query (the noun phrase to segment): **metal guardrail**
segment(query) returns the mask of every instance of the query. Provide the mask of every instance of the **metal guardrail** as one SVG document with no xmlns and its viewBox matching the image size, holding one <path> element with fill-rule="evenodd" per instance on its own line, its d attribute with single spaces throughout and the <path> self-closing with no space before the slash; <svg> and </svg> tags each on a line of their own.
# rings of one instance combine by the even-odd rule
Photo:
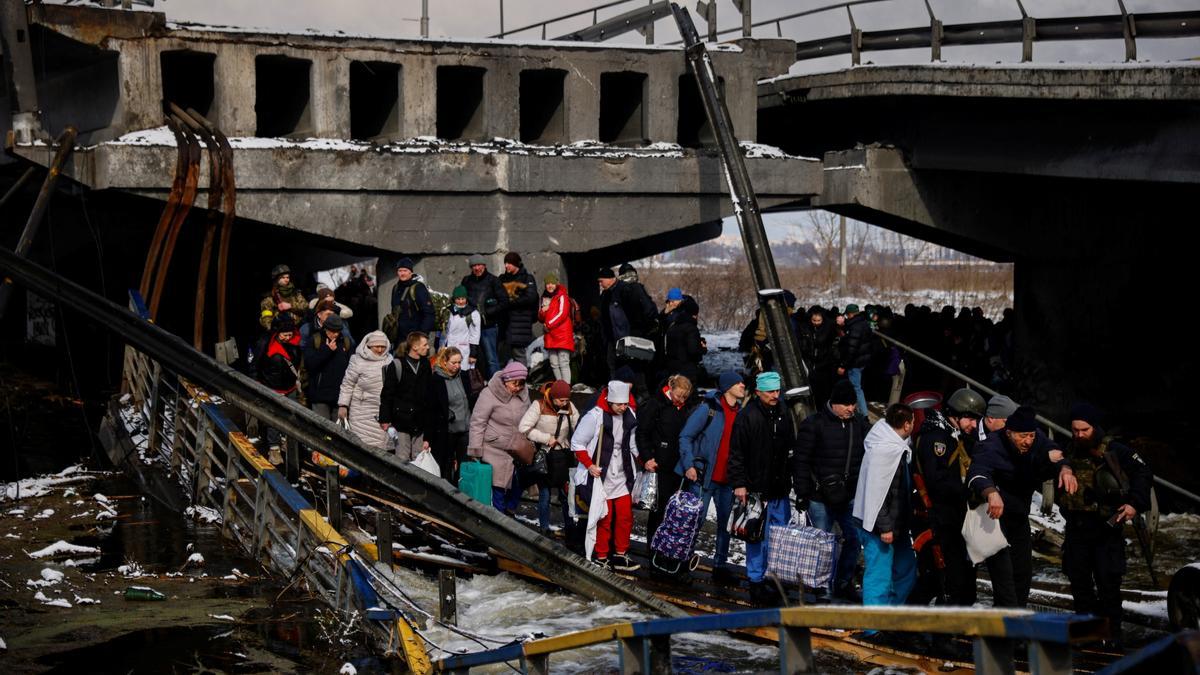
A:
<svg viewBox="0 0 1200 675">
<path fill-rule="evenodd" d="M 774 26 L 778 37 L 783 37 L 783 22 L 845 9 L 850 31 L 842 35 L 797 42 L 796 61 L 850 53 L 853 65 L 861 65 L 861 52 L 903 49 L 929 48 L 933 62 L 941 60 L 941 46 L 958 46 L 1015 43 L 1022 44 L 1022 63 L 1031 61 L 1034 42 L 1110 39 L 1123 39 L 1125 46 L 1125 61 L 1137 59 L 1137 38 L 1161 38 L 1200 36 L 1200 11 L 1159 12 L 1134 15 L 1127 11 L 1122 0 L 1115 0 L 1119 14 L 1076 17 L 1037 18 L 1029 16 L 1020 0 L 1013 0 L 1022 17 L 1009 20 L 945 25 L 936 15 L 929 0 L 922 0 L 930 21 L 929 25 L 867 32 L 858 28 L 851 8 L 896 0 L 846 0 L 751 23 L 751 28 Z M 742 26 L 716 30 L 717 37 L 745 31 Z M 683 44 L 681 40 L 669 44 Z"/>
<path fill-rule="evenodd" d="M 166 467 L 192 505 L 208 508 L 220 514 L 222 534 L 237 543 L 248 556 L 284 578 L 307 580 L 308 588 L 352 623 L 360 621 L 386 655 L 403 654 L 413 672 L 429 672 L 429 661 L 412 617 L 397 608 L 407 603 L 388 590 L 388 585 L 372 583 L 373 575 L 390 576 L 390 568 L 366 569 L 374 562 L 361 558 L 338 530 L 340 516 L 323 516 L 255 447 L 248 437 L 223 413 L 215 397 L 129 345 L 124 352 L 123 382 L 135 410 L 147 423 L 148 434 L 139 459 Z M 133 291 L 132 308 L 144 318 L 148 315 L 139 295 Z M 327 504 L 326 513 L 341 511 Z"/>
<path fill-rule="evenodd" d="M 613 641 L 619 642 L 620 671 L 625 674 L 670 672 L 670 638 L 674 634 L 777 627 L 779 632 L 779 673 L 817 673 L 810 629 L 834 627 L 843 629 L 918 632 L 975 636 L 974 661 L 978 673 L 1013 673 L 1014 641 L 1028 641 L 1029 670 L 1033 673 L 1072 673 L 1072 645 L 1106 637 L 1106 621 L 1090 616 L 1043 613 L 1014 609 L 956 609 L 952 611 L 931 607 L 852 607 L 830 606 L 755 610 L 610 625 L 549 638 L 508 645 L 501 648 L 443 659 L 433 664 L 438 671 L 466 675 L 473 668 L 518 660 L 520 672 L 541 675 L 551 672 L 549 655 Z"/>
<path fill-rule="evenodd" d="M 986 393 L 990 396 L 997 396 L 999 392 L 952 368 L 908 345 L 876 329 L 872 329 L 875 335 L 948 374 L 959 379 L 968 385 Z M 1182 487 L 1164 479 L 1156 474 L 1154 478 L 1155 483 L 1164 487 L 1181 496 L 1187 498 L 1200 505 L 1200 496 Z M 1039 414 L 1035 418 L 1050 429 L 1066 437 L 1071 437 L 1071 431 L 1065 427 Z"/>
</svg>

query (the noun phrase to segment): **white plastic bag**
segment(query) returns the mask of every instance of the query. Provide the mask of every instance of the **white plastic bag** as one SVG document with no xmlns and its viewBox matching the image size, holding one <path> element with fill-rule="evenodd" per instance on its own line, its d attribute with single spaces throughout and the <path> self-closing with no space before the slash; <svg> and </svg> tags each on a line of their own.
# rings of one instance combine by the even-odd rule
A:
<svg viewBox="0 0 1200 675">
<path fill-rule="evenodd" d="M 440 477 L 440 467 L 437 461 L 429 450 L 425 450 L 417 454 L 419 455 L 412 461 L 413 465 L 434 475 Z"/>
<path fill-rule="evenodd" d="M 1009 544 L 1001 529 L 999 520 L 991 518 L 988 514 L 988 506 L 986 502 L 967 512 L 961 532 L 965 540 L 969 556 L 973 563 L 978 564 L 1007 547 Z"/>
<path fill-rule="evenodd" d="M 642 471 L 635 480 L 632 492 L 634 505 L 640 504 L 647 509 L 653 509 L 657 503 L 657 494 L 658 490 L 657 481 L 657 476 L 656 472 Z"/>
</svg>

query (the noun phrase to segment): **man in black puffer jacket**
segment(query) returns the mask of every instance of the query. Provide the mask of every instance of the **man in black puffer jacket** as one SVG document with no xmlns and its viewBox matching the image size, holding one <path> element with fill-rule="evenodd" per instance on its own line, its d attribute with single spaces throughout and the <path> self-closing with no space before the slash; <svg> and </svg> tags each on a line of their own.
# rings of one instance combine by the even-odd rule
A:
<svg viewBox="0 0 1200 675">
<path fill-rule="evenodd" d="M 757 375 L 755 396 L 736 417 L 731 432 L 727 479 L 736 500 L 745 503 L 750 494 L 757 494 L 764 502 L 765 528 L 774 525 L 786 526 L 790 522 L 791 506 L 788 500 L 790 489 L 788 471 L 796 436 L 791 412 L 780 402 L 781 377 L 777 372 L 767 371 Z M 751 597 L 756 604 L 769 605 L 776 604 L 782 599 L 764 583 L 768 548 L 765 536 L 763 542 L 746 543 L 746 567 Z"/>
<path fill-rule="evenodd" d="M 471 273 L 463 277 L 460 283 L 467 290 L 469 303 L 479 311 L 482 321 L 480 340 L 480 348 L 483 353 L 483 359 L 477 363 L 477 368 L 482 364 L 485 380 L 500 370 L 501 366 L 498 352 L 499 335 L 508 304 L 508 295 L 498 277 L 487 270 L 487 259 L 480 255 L 473 255 L 469 260 Z"/>
<path fill-rule="evenodd" d="M 694 406 L 692 397 L 693 385 L 689 378 L 679 374 L 670 376 L 657 392 L 651 392 L 650 396 L 638 411 L 638 425 L 636 429 L 636 438 L 639 451 L 649 457 L 644 468 L 657 474 L 657 500 L 648 517 L 646 540 L 652 542 L 655 531 L 662 522 L 667 501 L 680 489 L 682 477 L 674 471 L 680 457 L 679 443 L 681 431 Z"/>
<path fill-rule="evenodd" d="M 839 380 L 834 386 L 830 400 L 821 410 L 804 420 L 798 429 L 794 467 L 794 484 L 799 508 L 807 511 L 815 527 L 832 533 L 835 521 L 839 524 L 844 538 L 832 587 L 835 595 L 850 600 L 856 600 L 854 581 L 859 554 L 858 527 L 852 520 L 853 498 L 864 453 L 864 440 L 868 430 L 864 417 L 856 414 L 855 392 L 847 380 Z"/>
<path fill-rule="evenodd" d="M 518 253 L 509 251 L 504 257 L 505 273 L 499 276 L 499 281 L 505 290 L 508 300 L 505 337 L 512 359 L 527 365 L 526 348 L 533 340 L 533 325 L 537 320 L 540 301 L 538 286 L 535 277 L 526 270 Z M 506 356 L 502 356 L 500 361 L 507 361 Z"/>
<path fill-rule="evenodd" d="M 863 369 L 870 363 L 872 355 L 872 334 L 869 316 L 865 313 L 860 313 L 857 304 L 850 304 L 846 306 L 844 329 L 844 334 L 839 343 L 840 358 L 837 373 L 848 377 L 855 391 L 859 415 L 866 416 L 868 412 L 867 403 L 862 386 Z"/>
<path fill-rule="evenodd" d="M 303 362 L 307 372 L 306 399 L 310 408 L 319 415 L 332 421 L 337 419 L 340 389 L 354 346 L 353 341 L 342 333 L 344 325 L 343 320 L 336 314 L 331 314 L 325 319 L 322 329 L 308 338 L 303 345 Z"/>
</svg>

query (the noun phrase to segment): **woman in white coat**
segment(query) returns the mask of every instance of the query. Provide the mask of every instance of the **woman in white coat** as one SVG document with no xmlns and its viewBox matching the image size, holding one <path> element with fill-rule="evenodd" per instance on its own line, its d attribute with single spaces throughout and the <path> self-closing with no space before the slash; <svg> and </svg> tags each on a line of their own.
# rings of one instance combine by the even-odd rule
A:
<svg viewBox="0 0 1200 675">
<path fill-rule="evenodd" d="M 568 469 L 574 466 L 574 458 L 570 448 L 570 439 L 579 420 L 579 412 L 570 400 L 571 387 L 565 380 L 557 380 L 544 390 L 544 394 L 527 409 L 517 428 L 547 457 L 542 467 L 546 471 L 530 475 L 539 488 L 538 514 L 540 531 L 546 536 L 550 531 L 550 500 L 553 492 L 557 492 L 560 497 L 564 526 L 569 534 L 572 523 L 569 517 L 566 486 Z"/>
<path fill-rule="evenodd" d="M 367 334 L 351 357 L 342 381 L 338 402 L 338 417 L 348 421 L 349 430 L 366 445 L 380 449 L 387 448 L 387 435 L 381 428 L 377 419 L 380 403 L 380 396 L 383 386 L 383 375 L 385 367 L 393 361 L 390 341 L 384 332 L 378 330 Z"/>
<path fill-rule="evenodd" d="M 467 371 L 472 369 L 478 357 L 481 332 L 481 318 L 479 312 L 469 304 L 467 290 L 460 284 L 452 292 L 452 302 L 444 331 L 444 346 L 457 348 L 463 356 L 462 370 Z"/>
</svg>

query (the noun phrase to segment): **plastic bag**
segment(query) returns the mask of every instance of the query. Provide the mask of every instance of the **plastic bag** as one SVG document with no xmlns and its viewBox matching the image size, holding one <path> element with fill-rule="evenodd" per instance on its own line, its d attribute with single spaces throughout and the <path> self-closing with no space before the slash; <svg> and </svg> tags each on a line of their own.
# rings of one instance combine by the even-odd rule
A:
<svg viewBox="0 0 1200 675">
<path fill-rule="evenodd" d="M 416 458 L 412 461 L 413 465 L 434 475 L 440 477 L 440 467 L 437 461 L 433 456 L 431 451 L 426 450 L 419 453 Z"/>
<path fill-rule="evenodd" d="M 999 520 L 990 518 L 987 511 L 988 507 L 986 502 L 967 512 L 961 532 L 965 540 L 969 556 L 973 563 L 978 564 L 1007 547 L 1009 544 L 1001 529 Z"/>
<path fill-rule="evenodd" d="M 653 509 L 657 503 L 658 484 L 656 472 L 642 471 L 638 476 L 634 484 L 632 494 L 633 494 L 634 504 L 640 504 L 647 509 Z"/>
<path fill-rule="evenodd" d="M 750 493 L 744 503 L 735 499 L 728 523 L 728 530 L 732 537 L 750 543 L 760 542 L 764 539 L 766 520 L 766 511 L 764 503 L 758 495 Z"/>
</svg>

